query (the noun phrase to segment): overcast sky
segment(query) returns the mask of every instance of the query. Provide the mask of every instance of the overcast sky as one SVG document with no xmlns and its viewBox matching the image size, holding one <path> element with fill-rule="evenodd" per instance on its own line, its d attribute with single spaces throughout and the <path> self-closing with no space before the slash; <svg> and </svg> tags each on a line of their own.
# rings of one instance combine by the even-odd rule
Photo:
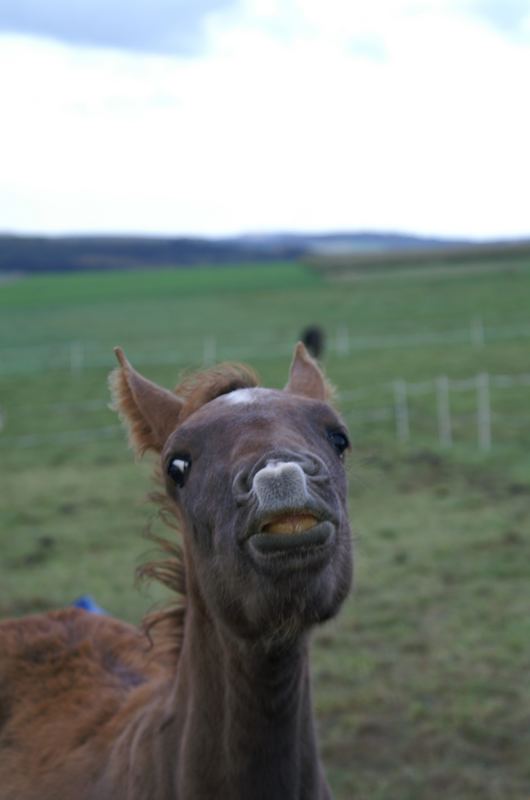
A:
<svg viewBox="0 0 530 800">
<path fill-rule="evenodd" d="M 19 232 L 85 232 L 225 234 L 285 230 L 384 230 L 491 238 L 530 235 L 530 0 L 251 0 L 24 0 L 0 0 L 0 230 Z"/>
</svg>

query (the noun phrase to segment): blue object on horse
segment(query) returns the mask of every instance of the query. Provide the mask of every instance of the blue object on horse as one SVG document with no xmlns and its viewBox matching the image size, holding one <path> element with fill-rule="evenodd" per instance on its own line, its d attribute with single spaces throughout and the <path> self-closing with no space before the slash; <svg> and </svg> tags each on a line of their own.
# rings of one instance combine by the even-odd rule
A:
<svg viewBox="0 0 530 800">
<path fill-rule="evenodd" d="M 106 614 L 107 612 L 96 603 L 93 598 L 89 595 L 82 595 L 73 601 L 72 605 L 76 607 L 92 613 L 101 614 Z"/>
</svg>

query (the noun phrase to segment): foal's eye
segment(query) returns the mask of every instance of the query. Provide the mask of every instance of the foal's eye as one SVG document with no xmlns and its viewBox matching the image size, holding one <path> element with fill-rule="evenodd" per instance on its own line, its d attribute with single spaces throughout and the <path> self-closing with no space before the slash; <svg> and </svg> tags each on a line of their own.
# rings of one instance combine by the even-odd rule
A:
<svg viewBox="0 0 530 800">
<path fill-rule="evenodd" d="M 349 440 L 345 433 L 339 430 L 329 430 L 328 433 L 328 438 L 334 448 L 340 457 L 342 457 L 347 448 L 351 445 L 350 444 Z"/>
<path fill-rule="evenodd" d="M 172 459 L 169 463 L 167 469 L 168 474 L 176 484 L 178 487 L 182 488 L 185 482 L 191 466 L 191 459 L 188 457 L 180 456 Z"/>
</svg>

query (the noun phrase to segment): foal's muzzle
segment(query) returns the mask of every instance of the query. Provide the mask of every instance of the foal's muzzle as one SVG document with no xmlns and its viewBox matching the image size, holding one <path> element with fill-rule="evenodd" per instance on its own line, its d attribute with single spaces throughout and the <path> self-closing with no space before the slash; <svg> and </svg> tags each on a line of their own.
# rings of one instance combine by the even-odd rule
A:
<svg viewBox="0 0 530 800">
<path fill-rule="evenodd" d="M 302 509 L 308 505 L 310 501 L 308 492 L 306 475 L 299 463 L 271 460 L 255 474 L 252 483 L 252 490 L 257 500 L 259 510 L 268 514 L 287 509 Z"/>
<path fill-rule="evenodd" d="M 322 483 L 323 474 L 316 464 L 311 463 L 309 475 L 303 467 L 303 462 L 271 458 L 259 465 L 252 475 L 249 493 L 255 508 L 254 525 L 248 536 L 249 544 L 256 557 L 267 557 L 282 554 L 300 555 L 327 549 L 335 537 L 336 523 L 323 502 L 313 491 L 311 482 Z"/>
</svg>

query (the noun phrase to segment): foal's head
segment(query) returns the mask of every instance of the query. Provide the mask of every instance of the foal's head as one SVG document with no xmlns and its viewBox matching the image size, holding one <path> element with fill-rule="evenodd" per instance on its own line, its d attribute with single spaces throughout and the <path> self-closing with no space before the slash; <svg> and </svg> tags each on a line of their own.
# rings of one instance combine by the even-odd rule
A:
<svg viewBox="0 0 530 800">
<path fill-rule="evenodd" d="M 256 387 L 256 378 L 248 369 L 226 366 L 201 373 L 170 392 L 146 380 L 131 367 L 120 350 L 116 350 L 120 364 L 113 381 L 118 408 L 129 425 L 132 443 L 140 453 L 150 448 L 158 453 L 167 493 L 176 506 L 183 525 L 187 592 L 198 599 L 210 617 L 242 637 L 255 638 L 294 635 L 335 614 L 349 589 L 352 569 L 351 540 L 346 501 L 347 497 L 344 458 L 350 442 L 343 422 L 328 402 L 329 389 L 320 370 L 300 343 L 296 348 L 288 383 L 283 391 Z"/>
</svg>

